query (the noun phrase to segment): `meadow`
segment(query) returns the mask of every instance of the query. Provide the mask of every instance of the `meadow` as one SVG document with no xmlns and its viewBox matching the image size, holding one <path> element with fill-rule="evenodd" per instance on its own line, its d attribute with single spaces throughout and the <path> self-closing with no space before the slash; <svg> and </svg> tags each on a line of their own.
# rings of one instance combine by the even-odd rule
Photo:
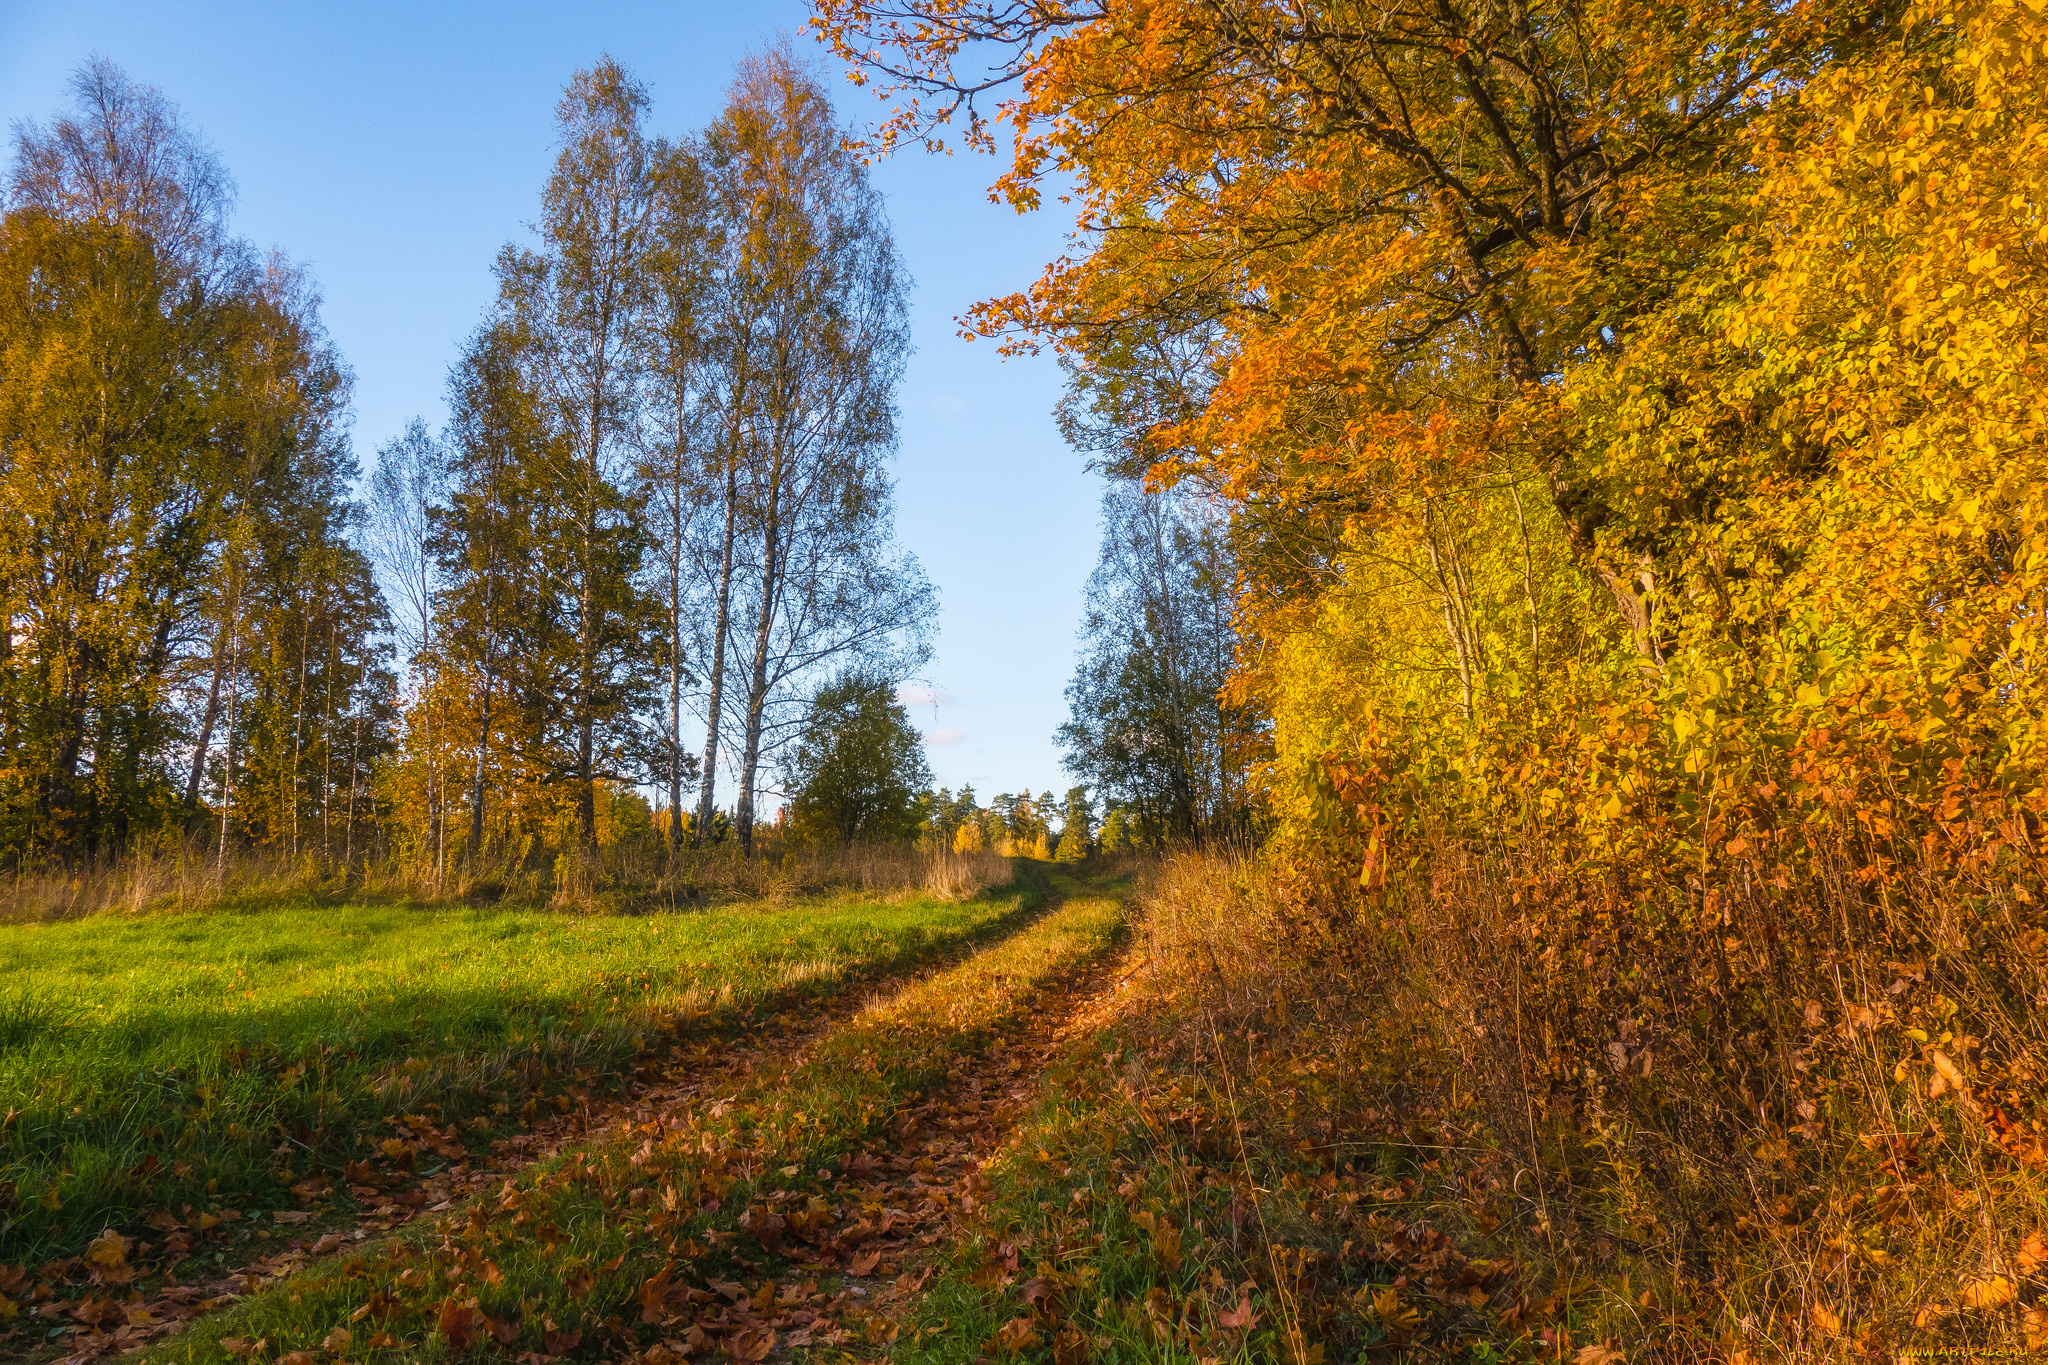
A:
<svg viewBox="0 0 2048 1365">
<path fill-rule="evenodd" d="M 911 1217 L 870 1180 L 881 1152 L 934 1182 L 931 1159 L 913 1160 L 962 1124 L 940 1104 L 922 1109 L 1045 1002 L 1047 994 L 1103 962 L 1123 940 L 1127 907 L 1106 878 L 1077 879 L 1027 864 L 1028 899 L 1046 909 L 1027 924 L 946 970 L 873 998 L 822 1036 L 806 1056 L 769 1060 L 714 1101 L 653 1103 L 445 1213 L 432 1213 L 353 1254 L 329 1259 L 164 1341 L 149 1358 L 189 1365 L 226 1365 L 238 1358 L 304 1362 L 589 1355 L 593 1351 L 660 1364 L 703 1353 L 759 1361 L 774 1349 L 879 1344 L 887 1326 L 869 1311 L 895 1271 L 923 1255 L 890 1245 L 889 1231 Z M 943 1220 L 921 1228 L 920 1244 L 943 1243 L 950 1228 Z"/>
<path fill-rule="evenodd" d="M 618 1084 L 645 1051 L 686 1032 L 741 1030 L 765 1012 L 800 1012 L 836 988 L 925 962 L 1008 922 L 1026 907 L 1023 897 L 995 892 L 956 901 L 924 893 L 840 893 L 808 900 L 627 916 L 575 916 L 527 908 L 254 900 L 226 910 L 0 925 L 0 1264 L 76 1252 L 106 1227 L 130 1225 L 157 1209 L 228 1207 L 248 1217 L 294 1206 L 292 1187 L 370 1155 L 394 1118 L 419 1113 L 464 1126 L 473 1142 Z"/>
</svg>

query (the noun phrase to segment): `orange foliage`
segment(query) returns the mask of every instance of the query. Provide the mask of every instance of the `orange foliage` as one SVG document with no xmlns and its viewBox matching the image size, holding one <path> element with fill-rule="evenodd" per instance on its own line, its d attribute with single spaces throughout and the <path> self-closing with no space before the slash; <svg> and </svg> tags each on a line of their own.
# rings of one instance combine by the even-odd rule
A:
<svg viewBox="0 0 2048 1365">
<path fill-rule="evenodd" d="M 1122 436 L 1127 467 L 1205 487 L 1230 505 L 1243 572 L 1233 699 L 1268 719 L 1256 773 L 1296 895 L 1332 918 L 1390 931 L 1474 1078 L 1523 1132 L 1536 1107 L 1604 1135 L 1690 1237 L 1804 1196 L 1788 1142 L 1862 1170 L 1857 1130 L 1960 1122 L 2007 1159 L 2030 1164 L 2048 1055 L 2041 642 L 2048 599 L 2048 17 L 2014 0 L 1880 11 L 1815 4 L 1497 6 L 1202 3 L 994 6 L 821 0 L 820 27 L 900 104 L 877 143 L 933 133 L 982 89 L 953 65 L 1004 39 L 1016 157 L 997 189 L 1022 207 L 1065 185 L 1080 227 L 1073 252 L 1028 291 L 981 306 L 975 327 L 1064 353 L 1081 403 Z"/>
</svg>

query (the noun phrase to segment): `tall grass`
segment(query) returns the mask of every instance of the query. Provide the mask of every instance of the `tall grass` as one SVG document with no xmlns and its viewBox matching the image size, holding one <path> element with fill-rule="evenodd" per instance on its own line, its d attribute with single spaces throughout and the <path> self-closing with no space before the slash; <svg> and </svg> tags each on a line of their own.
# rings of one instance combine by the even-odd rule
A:
<svg viewBox="0 0 2048 1365">
<path fill-rule="evenodd" d="M 1567 1303 L 1577 1337 L 1671 1358 L 1817 1359 L 1852 1351 L 2040 1346 L 2047 1338 L 2048 1131 L 2043 1123 L 2042 1057 L 2048 1057 L 2048 944 L 2019 878 L 1964 875 L 1932 856 L 1891 898 L 1867 894 L 1862 849 L 1816 857 L 1809 880 L 1741 878 L 1720 886 L 1589 883 L 1523 849 L 1521 859 L 1443 842 L 1428 861 L 1373 891 L 1273 861 L 1180 856 L 1161 870 L 1139 928 L 1158 971 L 1187 984 L 1198 1032 L 1255 1034 L 1293 1063 L 1294 1081 L 1261 1083 L 1253 1066 L 1231 1079 L 1233 1102 L 1286 1107 L 1259 1120 L 1302 1142 L 1384 1131 L 1390 1115 L 1426 1128 L 1464 1189 L 1495 1191 L 1468 1201 L 1466 1226 L 1487 1229 Z"/>
<path fill-rule="evenodd" d="M 309 858 L 296 858 L 284 851 L 237 849 L 223 855 L 207 840 L 190 841 L 113 858 L 87 860 L 74 866 L 19 866 L 0 880 L 0 923 L 57 920 L 107 912 L 182 911 L 204 908 L 246 896 L 282 898 L 313 895 L 336 885 L 336 878 Z"/>
<path fill-rule="evenodd" d="M 759 839 L 751 857 L 729 842 L 700 849 L 671 850 L 657 837 L 630 839 L 603 848 L 586 864 L 560 856 L 544 866 L 504 863 L 461 868 L 437 880 L 428 868 L 409 866 L 380 869 L 365 878 L 365 887 L 379 892 L 420 897 L 507 899 L 584 910 L 670 908 L 741 901 L 786 902 L 840 888 L 867 893 L 925 893 L 953 899 L 1010 883 L 1011 861 L 992 853 L 966 854 L 921 850 L 907 845 L 797 846 L 786 848 L 771 833 Z"/>
<path fill-rule="evenodd" d="M 450 862 L 440 869 L 417 859 L 366 859 L 345 867 L 262 847 L 221 850 L 206 838 L 73 866 L 17 867 L 0 886 L 0 923 L 54 921 L 106 913 L 183 912 L 246 904 L 366 901 L 434 903 L 499 902 L 595 912 L 664 909 L 764 900 L 782 903 L 840 888 L 869 893 L 920 893 L 954 900 L 1010 883 L 1011 863 L 994 852 L 960 854 L 896 845 L 779 849 L 771 835 L 750 858 L 730 843 L 673 852 L 651 834 L 602 847 L 588 864 L 549 850 Z"/>
</svg>

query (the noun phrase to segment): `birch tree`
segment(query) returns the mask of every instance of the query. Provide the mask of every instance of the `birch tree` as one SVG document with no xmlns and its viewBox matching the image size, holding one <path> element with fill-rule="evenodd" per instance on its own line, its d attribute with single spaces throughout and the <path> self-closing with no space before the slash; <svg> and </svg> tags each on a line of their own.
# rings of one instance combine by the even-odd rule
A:
<svg viewBox="0 0 2048 1365">
<path fill-rule="evenodd" d="M 895 440 L 894 392 L 907 352 L 903 276 L 880 200 L 834 122 L 825 96 L 787 50 L 777 49 L 744 63 L 724 113 L 706 136 L 711 190 L 729 236 L 721 334 L 727 365 L 743 371 L 744 383 L 727 382 L 736 521 L 744 528 L 747 584 L 736 830 L 750 851 L 761 764 L 800 720 L 803 683 L 820 667 L 856 659 L 890 676 L 903 676 L 927 655 L 923 626 L 932 613 L 931 593 L 913 559 L 890 555 L 891 491 L 883 466 Z M 731 647 L 722 631 L 713 648 Z"/>
<path fill-rule="evenodd" d="M 445 868 L 446 771 L 430 707 L 424 704 L 433 665 L 437 620 L 435 609 L 440 580 L 430 541 L 433 518 L 446 493 L 447 453 L 423 421 L 415 418 L 402 435 L 380 448 L 371 481 L 370 519 L 372 552 L 393 606 L 395 631 L 410 680 L 413 724 L 420 728 L 425 767 L 426 827 L 422 834 L 437 883 Z"/>
<path fill-rule="evenodd" d="M 539 249 L 505 248 L 497 265 L 502 310 L 522 337 L 521 353 L 557 443 L 552 448 L 564 464 L 557 482 L 567 499 L 567 553 L 556 588 L 576 639 L 574 670 L 561 701 L 574 747 L 572 771 L 579 848 L 586 859 L 594 851 L 596 785 L 601 777 L 624 773 L 632 747 L 634 707 L 645 688 L 642 632 L 647 608 L 638 581 L 644 545 L 636 504 L 625 488 L 637 390 L 633 334 L 645 311 L 646 267 L 654 230 L 649 142 L 643 132 L 647 93 L 609 57 L 573 77 L 557 107 L 558 155 L 543 196 Z"/>
<path fill-rule="evenodd" d="M 699 761 L 685 747 L 685 691 L 697 681 L 689 664 L 699 586 L 710 581 L 713 602 L 729 603 L 732 500 L 726 496 L 728 461 L 721 459 L 716 416 L 716 378 L 709 327 L 719 234 L 709 210 L 701 164 L 689 145 L 660 144 L 651 157 L 652 215 L 640 357 L 643 391 L 640 478 L 648 532 L 656 560 L 654 589 L 662 617 L 660 650 L 665 696 L 660 728 L 652 753 L 655 775 L 666 785 L 670 811 L 669 846 L 680 850 L 684 836 L 682 802 L 685 787 L 695 781 Z M 722 653 L 712 692 L 723 690 Z M 707 517 L 718 527 L 710 537 L 703 534 Z M 707 563 L 706 540 L 718 547 Z M 716 696 L 707 708 L 716 720 Z M 706 753 L 706 771 L 716 756 Z"/>
<path fill-rule="evenodd" d="M 1090 580 L 1076 672 L 1067 690 L 1071 719 L 1058 732 L 1066 767 L 1101 794 L 1137 814 L 1146 838 L 1201 841 L 1241 814 L 1242 780 L 1231 760 L 1231 739 L 1238 722 L 1219 697 L 1234 656 L 1230 589 L 1233 572 L 1221 519 L 1189 491 L 1151 493 L 1134 482 L 1117 481 L 1103 499 L 1104 534 L 1098 565 Z"/>
</svg>

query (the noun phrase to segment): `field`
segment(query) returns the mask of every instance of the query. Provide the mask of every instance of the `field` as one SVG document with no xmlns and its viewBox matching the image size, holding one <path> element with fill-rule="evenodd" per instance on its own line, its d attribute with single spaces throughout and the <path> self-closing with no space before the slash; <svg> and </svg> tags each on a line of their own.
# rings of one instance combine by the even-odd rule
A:
<svg viewBox="0 0 2048 1365">
<path fill-rule="evenodd" d="M 77 1252 L 102 1231 L 188 1204 L 258 1215 L 303 1204 L 291 1188 L 370 1155 L 401 1115 L 429 1114 L 484 1138 L 629 1078 L 635 1060 L 672 1035 L 737 1031 L 770 1012 L 798 1016 L 826 991 L 917 965 L 1011 920 L 1025 904 L 1017 893 L 953 901 L 898 894 L 624 917 L 568 916 L 534 910 L 458 907 L 273 904 L 220 913 L 114 917 L 0 928 L 0 1264 Z"/>
<path fill-rule="evenodd" d="M 1099 966 L 1120 939 L 1125 909 L 1117 897 L 1040 869 L 1051 904 L 1020 929 L 955 966 L 870 1001 L 807 1048 L 766 1048 L 725 1069 L 685 1057 L 671 1079 L 590 1124 L 590 1137 L 522 1170 L 482 1182 L 468 1200 L 348 1255 L 323 1261 L 157 1347 L 156 1358 L 219 1365 L 235 1357 L 396 1361 L 486 1353 L 505 1357 L 635 1354 L 653 1363 L 708 1352 L 755 1361 L 780 1348 L 882 1344 L 895 1330 L 876 1302 L 950 1232 L 949 1172 L 957 1172 L 962 1133 L 993 1089 L 987 1066 L 1009 1037 L 1063 1011 L 1061 989 L 1100 981 Z M 1029 1081 L 1015 1065 L 999 1074 Z"/>
<path fill-rule="evenodd" d="M 0 1356 L 83 1365 L 139 1348 L 183 1362 L 441 1359 L 478 1353 L 541 1358 L 636 1355 L 651 1362 L 711 1351 L 750 1361 L 777 1349 L 886 1345 L 911 1291 L 986 1187 L 976 1158 L 1025 1100 L 1065 1024 L 1107 989 L 1127 918 L 1123 869 L 1070 870 L 1020 858 L 1012 883 L 957 900 L 904 891 L 635 917 L 416 906 L 259 905 L 208 914 L 97 918 L 0 930 L 6 950 L 9 1242 L 0 1259 Z"/>
<path fill-rule="evenodd" d="M 964 902 L 854 895 L 640 918 L 395 907 L 99 920 L 12 932 L 8 991 L 37 1001 L 9 1054 L 9 1086 L 37 1077 L 36 1109 L 7 1129 L 18 1169 L 60 1170 L 59 1208 L 18 1197 L 15 1252 L 0 1259 L 0 1354 L 86 1365 L 132 1350 L 182 1365 L 397 1365 L 402 1361 L 893 1360 L 918 1365 L 1415 1360 L 1734 1361 L 1745 1306 L 1807 1360 L 1866 1336 L 2009 1353 L 2048 1344 L 2048 1240 L 2037 1158 L 1996 1151 L 1930 1104 L 1925 1125 L 1840 1153 L 1780 1153 L 1812 1204 L 1716 1230 L 1712 1264 L 1733 1269 L 1725 1291 L 1691 1279 L 1638 1185 L 1552 1124 L 1534 1166 L 1490 1127 L 1472 1078 L 1370 947 L 1303 923 L 1257 864 L 1190 854 L 1160 862 L 1018 863 L 1014 886 Z M 125 1203 L 99 1199 L 61 1135 L 112 1133 Z M 1845 1323 L 1823 1297 L 1851 1277 L 1875 1311 Z M 186 985 L 171 979 L 165 945 L 182 949 Z"/>
</svg>

